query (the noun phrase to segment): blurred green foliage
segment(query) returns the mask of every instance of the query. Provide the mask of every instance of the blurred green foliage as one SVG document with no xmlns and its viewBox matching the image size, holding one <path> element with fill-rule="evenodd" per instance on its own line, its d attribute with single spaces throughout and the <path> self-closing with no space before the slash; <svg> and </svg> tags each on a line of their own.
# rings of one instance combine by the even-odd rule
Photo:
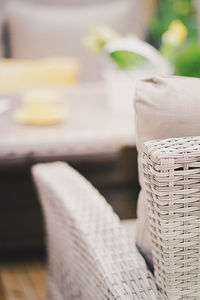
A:
<svg viewBox="0 0 200 300">
<path fill-rule="evenodd" d="M 176 75 L 186 76 L 193 77 L 200 77 L 200 45 L 198 44 L 189 44 L 185 46 L 185 47 L 179 54 L 176 59 L 175 66 L 175 71 Z"/>
<path fill-rule="evenodd" d="M 158 47 L 160 47 L 162 34 L 168 29 L 169 25 L 173 20 L 178 19 L 184 23 L 188 29 L 189 33 L 188 38 L 193 40 L 197 39 L 197 34 L 196 13 L 193 0 L 159 0 L 157 10 L 150 24 L 149 39 L 151 43 Z"/>
<path fill-rule="evenodd" d="M 187 39 L 184 43 L 176 53 L 174 53 L 173 61 L 175 69 L 175 74 L 178 75 L 183 76 L 200 77 L 200 45 L 198 41 L 197 12 L 195 8 L 195 1 L 200 1 L 200 0 L 158 0 L 158 5 L 157 10 L 151 22 L 150 26 L 149 37 L 149 41 L 155 46 L 160 47 L 163 33 L 167 31 L 169 25 L 173 20 L 177 19 L 183 22 L 183 24 L 187 27 L 188 31 L 188 35 Z"/>
</svg>

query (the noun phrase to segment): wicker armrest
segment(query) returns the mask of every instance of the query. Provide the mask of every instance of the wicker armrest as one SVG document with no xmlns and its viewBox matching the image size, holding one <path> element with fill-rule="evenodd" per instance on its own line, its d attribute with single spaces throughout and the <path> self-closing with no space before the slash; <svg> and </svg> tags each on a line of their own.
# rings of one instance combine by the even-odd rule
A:
<svg viewBox="0 0 200 300">
<path fill-rule="evenodd" d="M 154 264 L 156 282 L 168 296 L 171 300 L 178 299 L 200 299 L 200 137 L 186 137 L 188 138 L 169 139 L 165 140 L 148 142 L 144 144 L 142 159 L 144 171 L 144 178 L 148 203 L 149 218 L 152 241 L 152 252 Z"/>
<path fill-rule="evenodd" d="M 133 241 L 129 238 L 117 217 L 101 195 L 80 175 L 74 170 L 66 164 L 58 162 L 50 164 L 41 164 L 34 167 L 33 172 L 34 177 L 40 196 L 45 217 L 48 237 L 49 273 L 49 283 L 51 299 L 60 299 L 64 300 L 69 299 L 99 300 L 106 299 L 138 299 L 140 300 L 161 299 L 165 298 L 162 294 L 158 292 L 153 277 L 147 268 L 143 259 L 137 250 Z"/>
</svg>

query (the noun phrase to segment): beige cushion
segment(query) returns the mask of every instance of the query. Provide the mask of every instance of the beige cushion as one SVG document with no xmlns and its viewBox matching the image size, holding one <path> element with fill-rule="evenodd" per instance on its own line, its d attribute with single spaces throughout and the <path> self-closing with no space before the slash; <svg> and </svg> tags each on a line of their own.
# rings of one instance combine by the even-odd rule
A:
<svg viewBox="0 0 200 300">
<path fill-rule="evenodd" d="M 137 0 L 118 0 L 114 1 L 108 1 L 105 3 L 96 3 L 88 5 L 74 5 L 67 6 L 17 3 L 13 3 L 6 8 L 6 15 L 10 36 L 11 56 L 15 58 L 36 58 L 55 55 L 61 55 L 74 56 L 80 58 L 83 64 L 82 75 L 82 79 L 89 80 L 97 80 L 100 76 L 102 65 L 102 59 L 98 56 L 92 54 L 82 45 L 82 40 L 88 33 L 90 27 L 99 24 L 107 24 L 116 30 L 122 33 L 135 32 L 140 36 L 144 33 L 143 24 L 140 13 L 134 9 L 134 4 Z"/>
<path fill-rule="evenodd" d="M 61 5 L 82 4 L 90 4 L 94 2 L 107 2 L 107 0 L 15 0 L 19 2 L 30 3 L 36 3 L 52 5 L 53 3 L 53 5 L 57 4 Z M 8 0 L 0 0 L 0 6 L 1 6 L 5 5 Z M 145 1 L 147 0 L 143 0 Z"/>
<path fill-rule="evenodd" d="M 137 220 L 135 219 L 125 219 L 127 220 L 122 220 L 121 223 L 122 225 L 125 229 L 128 234 L 134 241 L 134 243 L 136 238 L 137 224 Z"/>
<path fill-rule="evenodd" d="M 0 57 L 3 57 L 4 55 L 4 50 L 3 35 L 3 19 L 0 15 Z"/>
<path fill-rule="evenodd" d="M 138 224 L 137 244 L 142 251 L 147 257 L 147 259 L 151 259 L 150 237 L 147 218 L 147 208 L 142 179 L 142 169 L 140 163 L 140 159 L 142 144 L 146 141 L 156 139 L 160 139 L 174 137 L 178 137 L 194 135 L 200 135 L 200 79 L 180 77 L 172 76 L 174 77 L 157 77 L 141 81 L 136 88 L 135 100 L 136 124 L 136 140 L 138 152 L 139 170 L 140 181 L 142 188 L 139 197 L 138 212 L 139 226 Z"/>
</svg>

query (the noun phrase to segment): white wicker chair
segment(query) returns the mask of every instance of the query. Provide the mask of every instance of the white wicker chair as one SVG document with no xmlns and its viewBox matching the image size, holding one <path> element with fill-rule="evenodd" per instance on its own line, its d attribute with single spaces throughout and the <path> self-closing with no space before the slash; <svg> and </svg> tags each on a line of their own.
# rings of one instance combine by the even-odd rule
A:
<svg viewBox="0 0 200 300">
<path fill-rule="evenodd" d="M 158 285 L 166 293 L 170 300 L 186 299 L 195 300 L 200 300 L 200 137 L 186 137 L 188 138 L 169 139 L 165 140 L 148 142 L 144 144 L 142 160 L 144 169 L 144 178 L 148 203 L 149 220 L 152 240 L 152 251 L 154 266 L 155 278 Z"/>
<path fill-rule="evenodd" d="M 33 174 L 39 193 L 43 209 L 46 222 L 48 253 L 49 297 L 53 300 L 81 299 L 86 300 L 119 299 L 149 300 L 166 299 L 165 295 L 160 293 L 157 288 L 152 275 L 147 268 L 143 259 L 136 248 L 135 244 L 126 231 L 118 218 L 104 199 L 83 177 L 65 163 L 58 162 L 49 164 L 40 164 L 33 167 Z"/>
</svg>

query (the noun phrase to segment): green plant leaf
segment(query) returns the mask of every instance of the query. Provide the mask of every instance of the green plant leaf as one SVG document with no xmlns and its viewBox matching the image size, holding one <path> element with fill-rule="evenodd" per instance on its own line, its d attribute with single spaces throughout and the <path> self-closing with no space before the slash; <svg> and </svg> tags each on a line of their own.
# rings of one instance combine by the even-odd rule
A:
<svg viewBox="0 0 200 300">
<path fill-rule="evenodd" d="M 144 58 L 137 54 L 129 51 L 124 51 L 120 50 L 111 53 L 110 56 L 112 59 L 117 65 L 120 69 L 127 69 L 132 68 L 138 65 L 144 61 Z"/>
</svg>

